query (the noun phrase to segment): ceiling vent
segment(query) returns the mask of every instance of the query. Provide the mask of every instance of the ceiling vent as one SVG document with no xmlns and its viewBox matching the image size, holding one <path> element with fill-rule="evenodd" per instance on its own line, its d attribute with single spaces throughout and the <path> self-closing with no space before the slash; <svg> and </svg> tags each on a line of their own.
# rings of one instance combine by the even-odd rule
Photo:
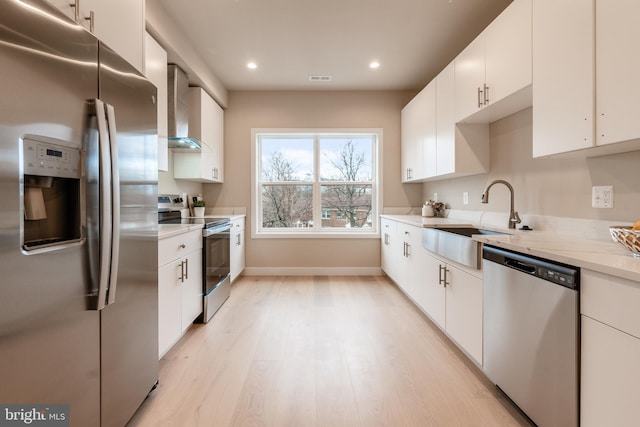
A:
<svg viewBox="0 0 640 427">
<path fill-rule="evenodd" d="M 310 75 L 309 77 L 309 81 L 314 82 L 327 82 L 332 80 L 332 76 L 311 75 Z"/>
</svg>

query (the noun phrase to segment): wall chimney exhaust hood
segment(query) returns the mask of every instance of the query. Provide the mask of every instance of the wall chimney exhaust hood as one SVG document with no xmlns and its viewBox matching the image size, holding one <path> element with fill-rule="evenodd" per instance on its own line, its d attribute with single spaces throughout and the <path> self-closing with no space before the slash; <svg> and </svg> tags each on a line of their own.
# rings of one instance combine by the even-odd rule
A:
<svg viewBox="0 0 640 427">
<path fill-rule="evenodd" d="M 202 145 L 200 140 L 189 136 L 189 130 L 188 81 L 186 73 L 175 64 L 168 64 L 168 100 L 169 104 L 168 111 L 168 148 L 173 149 L 200 150 Z"/>
</svg>

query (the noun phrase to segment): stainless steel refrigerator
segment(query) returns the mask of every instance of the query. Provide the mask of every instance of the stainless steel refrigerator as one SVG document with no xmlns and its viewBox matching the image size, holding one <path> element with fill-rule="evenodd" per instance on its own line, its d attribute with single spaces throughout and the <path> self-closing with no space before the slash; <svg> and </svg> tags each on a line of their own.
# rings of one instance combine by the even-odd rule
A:
<svg viewBox="0 0 640 427">
<path fill-rule="evenodd" d="M 157 158 L 156 89 L 140 73 L 93 36 L 43 0 L 2 0 L 0 27 L 0 404 L 67 404 L 71 426 L 124 426 L 156 384 L 158 371 L 157 290 Z"/>
</svg>

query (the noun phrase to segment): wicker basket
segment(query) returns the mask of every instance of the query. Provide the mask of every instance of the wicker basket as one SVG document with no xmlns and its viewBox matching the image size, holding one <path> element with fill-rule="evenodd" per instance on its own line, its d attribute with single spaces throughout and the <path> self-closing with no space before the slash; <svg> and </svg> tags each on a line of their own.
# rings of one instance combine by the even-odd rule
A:
<svg viewBox="0 0 640 427">
<path fill-rule="evenodd" d="M 640 257 L 640 230 L 634 230 L 629 226 L 611 226 L 609 229 L 613 240 L 621 244 L 632 252 L 635 257 Z"/>
</svg>

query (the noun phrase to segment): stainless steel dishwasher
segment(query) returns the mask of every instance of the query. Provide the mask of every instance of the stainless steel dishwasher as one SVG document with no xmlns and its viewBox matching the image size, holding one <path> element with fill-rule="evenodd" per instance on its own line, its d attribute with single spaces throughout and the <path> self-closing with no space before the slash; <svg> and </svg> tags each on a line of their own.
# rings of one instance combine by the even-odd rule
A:
<svg viewBox="0 0 640 427">
<path fill-rule="evenodd" d="M 483 246 L 483 303 L 484 373 L 539 427 L 555 426 L 578 426 L 579 415 L 579 269 L 574 267 L 490 246 Z"/>
</svg>

